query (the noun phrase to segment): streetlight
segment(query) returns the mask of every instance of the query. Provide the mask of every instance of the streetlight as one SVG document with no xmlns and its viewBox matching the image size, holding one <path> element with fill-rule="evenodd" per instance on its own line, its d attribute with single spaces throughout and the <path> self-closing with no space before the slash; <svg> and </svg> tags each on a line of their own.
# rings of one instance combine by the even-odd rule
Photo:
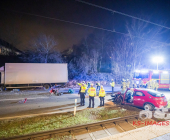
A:
<svg viewBox="0 0 170 140">
<path fill-rule="evenodd" d="M 158 69 L 158 63 L 159 63 L 163 62 L 163 58 L 161 57 L 154 57 L 153 60 L 153 62 L 157 63 L 157 71 Z"/>
</svg>

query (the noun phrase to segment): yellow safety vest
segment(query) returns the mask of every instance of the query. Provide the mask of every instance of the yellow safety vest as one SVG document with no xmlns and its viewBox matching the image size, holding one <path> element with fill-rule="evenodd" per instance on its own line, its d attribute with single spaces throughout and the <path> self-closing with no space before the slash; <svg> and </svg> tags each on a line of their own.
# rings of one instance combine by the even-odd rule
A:
<svg viewBox="0 0 170 140">
<path fill-rule="evenodd" d="M 81 86 L 81 91 L 79 92 L 85 93 L 86 89 L 86 86 L 84 86 L 80 83 L 76 83 Z M 84 85 L 85 85 L 85 84 L 84 83 Z"/>
<path fill-rule="evenodd" d="M 92 97 L 96 96 L 96 89 L 94 88 L 89 88 L 88 90 L 89 96 L 93 96 Z"/>
<path fill-rule="evenodd" d="M 105 94 L 105 90 L 104 89 L 100 89 L 99 93 L 99 97 L 103 97 L 107 94 Z"/>
<path fill-rule="evenodd" d="M 109 84 L 113 87 L 115 86 L 115 83 L 113 82 Z"/>
</svg>

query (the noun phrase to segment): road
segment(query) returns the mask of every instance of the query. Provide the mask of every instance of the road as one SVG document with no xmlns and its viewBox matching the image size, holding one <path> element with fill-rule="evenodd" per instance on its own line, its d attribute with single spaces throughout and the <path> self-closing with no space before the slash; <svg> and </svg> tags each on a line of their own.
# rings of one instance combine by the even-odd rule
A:
<svg viewBox="0 0 170 140">
<path fill-rule="evenodd" d="M 25 90 L 18 92 L 11 92 L 11 91 L 0 93 L 0 118 L 6 117 L 17 116 L 32 114 L 39 114 L 51 112 L 57 113 L 73 111 L 74 107 L 75 99 L 77 99 L 78 104 L 80 101 L 79 95 L 77 93 L 79 89 L 78 88 L 73 90 L 75 90 L 75 94 L 64 94 L 60 96 L 54 96 L 56 95 L 50 96 L 49 92 L 42 89 L 30 90 Z M 89 103 L 89 99 L 87 96 L 85 106 L 81 106 L 77 105 L 77 109 L 79 110 L 87 108 Z M 164 94 L 166 96 L 167 100 L 170 100 L 170 91 L 160 90 L 160 92 Z M 100 103 L 99 102 L 99 98 L 95 96 L 95 107 L 98 107 Z M 106 92 L 109 93 L 111 92 L 111 87 L 105 87 Z M 105 99 L 106 102 L 109 98 L 110 100 L 110 95 L 107 95 Z M 66 92 L 69 90 L 67 89 L 61 89 L 61 92 Z M 118 91 L 120 90 L 120 87 L 116 87 L 115 90 Z M 26 103 L 23 103 L 23 101 L 26 97 L 27 99 Z"/>
<path fill-rule="evenodd" d="M 74 109 L 75 99 L 77 99 L 77 103 L 81 102 L 80 101 L 80 98 L 78 94 L 79 88 L 73 90 L 76 92 L 72 94 L 64 94 L 60 96 L 56 96 L 54 95 L 50 96 L 50 93 L 47 91 L 42 90 L 44 89 L 28 90 L 24 90 L 17 92 L 8 91 L 6 92 L 0 93 L 0 118 L 6 117 L 17 116 L 32 114 L 40 114 L 50 112 L 52 112 L 57 113 L 55 112 L 61 113 L 59 112 L 73 111 Z M 86 103 L 83 107 L 78 104 L 77 107 L 78 110 L 87 108 L 89 104 L 89 100 L 88 95 L 87 98 L 85 98 Z M 99 98 L 97 97 L 95 97 L 95 107 L 98 107 L 100 103 L 99 102 Z M 105 90 L 108 92 L 106 93 L 111 92 L 111 87 L 105 87 Z M 61 89 L 60 92 L 64 92 L 63 93 L 68 91 L 68 89 Z M 106 95 L 105 101 L 108 101 L 106 100 L 110 99 L 110 93 L 107 97 Z M 115 88 L 116 91 L 120 90 L 119 86 L 118 88 Z M 24 103 L 24 100 L 26 97 L 27 99 L 26 103 Z"/>
</svg>

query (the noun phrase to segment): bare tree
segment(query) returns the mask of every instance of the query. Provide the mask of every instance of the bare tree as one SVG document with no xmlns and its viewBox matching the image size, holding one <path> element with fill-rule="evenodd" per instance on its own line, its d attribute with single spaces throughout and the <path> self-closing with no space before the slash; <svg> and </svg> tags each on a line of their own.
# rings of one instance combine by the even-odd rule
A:
<svg viewBox="0 0 170 140">
<path fill-rule="evenodd" d="M 131 78 L 133 73 L 136 68 L 140 68 L 149 62 L 143 61 L 143 60 L 146 56 L 147 53 L 152 53 L 153 51 L 165 46 L 165 44 L 153 41 L 154 40 L 158 40 L 158 37 L 160 40 L 161 35 L 166 31 L 162 29 L 163 28 L 153 26 L 149 26 L 148 23 L 140 22 L 142 21 L 133 20 L 131 24 L 127 23 L 126 27 L 128 32 L 128 35 L 117 39 L 110 39 L 110 45 L 108 51 L 108 55 L 111 56 L 111 60 L 113 67 L 113 73 L 115 73 L 117 80 L 121 80 L 123 78 Z"/>
<path fill-rule="evenodd" d="M 40 35 L 37 39 L 32 42 L 32 44 L 33 50 L 31 51 L 27 51 L 25 54 L 24 58 L 28 61 L 32 62 L 47 63 L 51 62 L 52 63 L 59 63 L 63 62 L 62 58 L 60 53 L 56 51 L 55 46 L 56 48 L 57 43 L 54 38 L 55 37 L 44 35 L 46 34 L 41 34 L 43 35 Z"/>
</svg>

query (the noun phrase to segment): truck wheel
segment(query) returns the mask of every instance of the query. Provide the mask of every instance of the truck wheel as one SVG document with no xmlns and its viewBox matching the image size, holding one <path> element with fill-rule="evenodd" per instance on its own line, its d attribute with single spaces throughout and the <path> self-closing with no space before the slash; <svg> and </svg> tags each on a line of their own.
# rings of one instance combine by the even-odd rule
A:
<svg viewBox="0 0 170 140">
<path fill-rule="evenodd" d="M 44 87 L 45 90 L 47 90 L 51 87 L 50 86 L 49 84 L 45 84 Z"/>
<path fill-rule="evenodd" d="M 155 106 L 149 103 L 147 103 L 144 105 L 144 109 L 147 110 L 153 111 L 155 107 L 153 107 Z"/>
</svg>

